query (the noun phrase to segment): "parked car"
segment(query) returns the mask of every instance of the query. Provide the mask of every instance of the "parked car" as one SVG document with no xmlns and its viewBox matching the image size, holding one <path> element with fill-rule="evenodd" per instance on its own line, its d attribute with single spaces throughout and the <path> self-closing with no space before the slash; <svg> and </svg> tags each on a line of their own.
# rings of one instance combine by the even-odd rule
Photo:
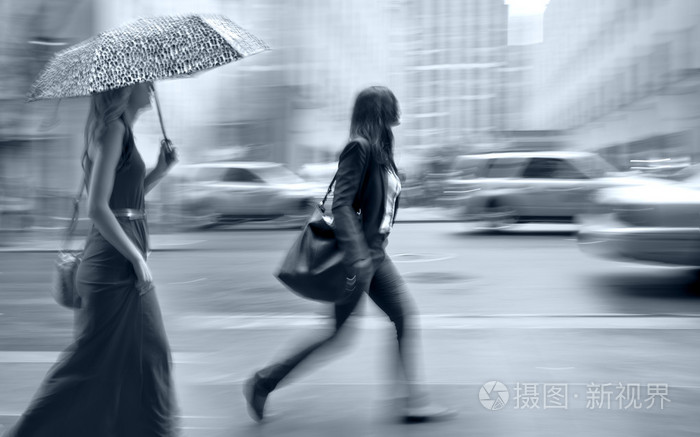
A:
<svg viewBox="0 0 700 437">
<path fill-rule="evenodd" d="M 516 223 L 539 222 L 575 222 L 578 216 L 587 212 L 593 193 L 602 187 L 618 185 L 633 185 L 639 183 L 640 177 L 625 177 L 597 154 L 585 152 L 563 151 L 543 151 L 539 152 L 503 152 L 462 156 L 458 158 L 451 177 L 446 181 L 442 203 L 452 208 L 456 216 L 467 221 L 487 222 L 499 229 Z"/>
<path fill-rule="evenodd" d="M 310 215 L 313 205 L 324 195 L 323 190 L 301 178 L 282 164 L 270 162 L 218 162 L 183 166 L 179 174 L 186 174 L 186 181 L 180 185 L 179 195 L 183 218 L 190 224 L 198 226 L 210 226 L 225 222 L 248 220 L 266 220 L 283 218 L 301 224 Z"/>
<path fill-rule="evenodd" d="M 668 180 L 654 179 L 643 185 L 624 187 L 608 188 L 600 191 L 595 197 L 596 212 L 583 217 L 583 222 L 577 238 L 581 250 L 594 256 L 620 260 L 688 266 L 700 266 L 700 166 L 696 165 L 685 169 Z"/>
</svg>

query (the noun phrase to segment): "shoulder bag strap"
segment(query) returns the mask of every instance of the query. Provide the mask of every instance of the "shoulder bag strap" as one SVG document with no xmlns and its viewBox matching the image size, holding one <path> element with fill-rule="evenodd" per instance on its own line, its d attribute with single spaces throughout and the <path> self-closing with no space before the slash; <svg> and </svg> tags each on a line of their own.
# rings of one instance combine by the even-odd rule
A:
<svg viewBox="0 0 700 437">
<path fill-rule="evenodd" d="M 336 180 L 338 172 L 333 176 L 333 177 L 331 182 L 328 187 L 327 191 L 322 201 L 318 205 L 321 211 L 324 213 L 326 212 L 325 207 L 325 203 L 328 197 L 333 190 L 333 186 Z M 355 141 L 369 145 L 368 141 L 362 137 L 351 138 L 350 142 Z M 363 176 L 363 180 L 362 184 L 365 185 L 367 176 L 366 171 L 367 170 L 365 167 L 365 173 Z M 371 147 L 368 148 L 371 154 Z"/>
<path fill-rule="evenodd" d="M 77 224 L 79 217 L 79 206 L 82 195 L 85 189 L 85 181 L 83 180 L 76 196 L 73 200 L 73 214 L 70 222 L 65 232 L 64 238 L 61 251 L 66 251 L 68 250 L 67 246 L 74 234 Z"/>
<path fill-rule="evenodd" d="M 337 175 L 337 171 L 336 173 L 333 177 L 332 180 L 329 185 L 326 193 L 322 201 L 318 205 L 320 210 L 324 213 L 326 212 L 325 207 L 325 203 L 332 190 L 333 190 L 333 186 L 336 180 Z"/>
</svg>

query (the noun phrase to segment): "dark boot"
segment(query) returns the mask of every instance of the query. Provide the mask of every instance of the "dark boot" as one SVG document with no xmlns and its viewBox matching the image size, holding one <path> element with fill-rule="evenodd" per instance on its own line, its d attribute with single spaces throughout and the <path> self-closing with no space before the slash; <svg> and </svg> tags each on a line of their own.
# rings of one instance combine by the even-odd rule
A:
<svg viewBox="0 0 700 437">
<path fill-rule="evenodd" d="M 256 374 L 245 382 L 243 392 L 245 398 L 247 402 L 248 412 L 251 417 L 258 422 L 262 421 L 264 417 L 264 409 L 267 398 L 271 390 L 266 389 L 263 385 L 260 377 Z"/>
</svg>

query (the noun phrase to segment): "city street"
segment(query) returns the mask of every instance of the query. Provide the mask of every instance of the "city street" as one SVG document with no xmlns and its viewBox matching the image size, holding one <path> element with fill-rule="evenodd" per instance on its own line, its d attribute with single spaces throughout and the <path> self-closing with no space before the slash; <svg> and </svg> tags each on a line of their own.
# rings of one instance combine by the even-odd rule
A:
<svg viewBox="0 0 700 437">
<path fill-rule="evenodd" d="M 245 231 L 226 229 L 172 235 L 153 252 L 150 261 L 172 348 L 184 436 L 396 436 L 413 435 L 620 436 L 697 435 L 700 419 L 696 411 L 700 392 L 700 299 L 694 270 L 630 264 L 592 258 L 580 252 L 571 232 L 517 231 L 506 233 L 468 233 L 463 223 L 398 223 L 393 232 L 387 250 L 404 276 L 419 307 L 426 381 L 435 400 L 458 411 L 455 420 L 432 424 L 401 424 L 391 418 L 389 360 L 393 351 L 392 326 L 366 299 L 353 324 L 354 335 L 348 348 L 320 367 L 318 361 L 269 398 L 267 421 L 259 426 L 248 417 L 241 391 L 242 382 L 256 369 L 323 329 L 329 307 L 293 296 L 272 275 L 298 230 Z M 53 303 L 49 291 L 55 254 L 48 251 L 0 252 L 0 429 L 14 422 L 27 404 L 46 371 L 72 339 L 72 313 Z"/>
<path fill-rule="evenodd" d="M 700 99 L 700 0 L 370 0 L 322 1 L 33 0 L 0 2 L 0 425 L 0 437 L 20 419 L 46 375 L 71 345 L 94 347 L 68 379 L 81 389 L 56 385 L 62 403 L 77 419 L 52 404 L 40 424 L 53 437 L 133 437 L 135 427 L 154 429 L 175 415 L 183 437 L 275 436 L 292 437 L 510 436 L 651 437 L 700 436 Z M 407 405 L 397 372 L 397 352 L 408 351 L 388 317 L 365 295 L 333 345 L 297 368 L 269 395 L 262 424 L 250 418 L 242 390 L 257 371 L 334 332 L 333 304 L 310 301 L 289 291 L 273 276 L 318 202 L 327 213 L 351 203 L 372 246 L 393 225 L 387 251 L 404 280 L 417 310 L 419 367 L 425 389 Z M 103 268 L 87 263 L 80 281 L 105 298 L 91 300 L 86 312 L 95 328 L 75 343 L 76 313 L 55 303 L 52 293 L 58 250 L 80 250 L 94 225 L 107 237 L 91 243 Z M 149 308 L 132 284 L 131 266 L 147 281 L 149 272 L 116 226 L 127 226 L 124 232 L 143 248 L 146 228 L 154 290 L 146 297 L 159 303 L 171 351 L 177 407 L 149 415 L 161 392 L 163 351 L 149 340 Z M 429 416 L 436 404 L 456 411 L 454 418 L 433 423 L 404 423 L 401 416 Z M 614 255 L 671 264 L 653 265 L 597 258 Z M 118 247 L 135 265 L 119 263 L 103 244 Z M 104 427 L 86 426 L 90 418 Z"/>
</svg>

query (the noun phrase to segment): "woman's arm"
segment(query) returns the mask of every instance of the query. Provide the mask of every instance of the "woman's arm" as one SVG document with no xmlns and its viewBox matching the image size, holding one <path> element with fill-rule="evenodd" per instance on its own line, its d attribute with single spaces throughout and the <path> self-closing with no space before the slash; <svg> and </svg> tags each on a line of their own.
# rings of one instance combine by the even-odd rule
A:
<svg viewBox="0 0 700 437">
<path fill-rule="evenodd" d="M 172 166 L 177 160 L 177 152 L 173 148 L 169 153 L 164 146 L 161 146 L 159 157 L 156 165 L 146 176 L 144 182 L 144 188 L 145 194 L 149 193 L 164 177 Z"/>
<path fill-rule="evenodd" d="M 345 295 L 341 299 L 349 299 L 358 292 L 368 292 L 372 276 L 372 263 L 368 245 L 360 222 L 353 206 L 354 200 L 363 183 L 369 162 L 370 151 L 368 143 L 360 140 L 349 143 L 340 155 L 332 208 L 334 219 L 334 228 L 339 247 L 343 251 L 346 274 Z"/>
<path fill-rule="evenodd" d="M 353 204 L 357 194 L 361 187 L 368 164 L 369 154 L 369 145 L 356 141 L 352 141 L 346 147 L 340 156 L 334 191 L 332 209 L 335 226 L 335 233 L 340 248 L 343 252 L 346 266 L 349 267 L 358 261 L 370 259 L 369 249 L 359 220 Z"/>
<path fill-rule="evenodd" d="M 157 166 L 150 171 L 149 171 L 145 178 L 144 183 L 144 188 L 145 194 L 148 194 L 160 181 L 168 171 Z"/>
<path fill-rule="evenodd" d="M 109 206 L 109 201 L 113 188 L 116 170 L 122 151 L 123 138 L 125 131 L 125 127 L 119 120 L 108 125 L 105 133 L 91 148 L 92 169 L 88 195 L 88 214 L 103 237 L 133 264 L 140 281 L 151 281 L 150 275 L 143 256 L 137 247 L 129 238 L 121 227 Z"/>
</svg>

